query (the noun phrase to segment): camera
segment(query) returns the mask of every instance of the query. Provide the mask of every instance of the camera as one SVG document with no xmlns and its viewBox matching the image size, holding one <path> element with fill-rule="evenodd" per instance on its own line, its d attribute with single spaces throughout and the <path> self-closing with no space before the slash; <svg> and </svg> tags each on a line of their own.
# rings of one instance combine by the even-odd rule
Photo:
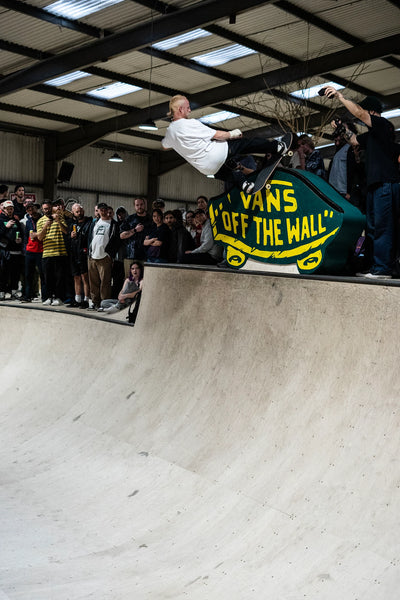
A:
<svg viewBox="0 0 400 600">
<path fill-rule="evenodd" d="M 337 118 L 334 118 L 333 121 L 335 124 L 336 128 L 333 135 L 335 136 L 333 137 L 337 137 L 345 134 L 346 130 L 346 128 L 342 122 L 341 119 Z"/>
</svg>

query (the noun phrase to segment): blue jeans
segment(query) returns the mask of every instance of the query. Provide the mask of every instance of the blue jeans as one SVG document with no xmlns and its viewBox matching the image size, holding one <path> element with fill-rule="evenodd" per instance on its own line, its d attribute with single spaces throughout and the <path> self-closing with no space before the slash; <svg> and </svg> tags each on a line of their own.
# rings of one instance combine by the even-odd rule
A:
<svg viewBox="0 0 400 600">
<path fill-rule="evenodd" d="M 383 183 L 368 191 L 367 197 L 366 216 L 367 220 L 366 235 L 370 239 L 373 250 L 373 255 L 371 273 L 378 274 L 392 275 L 395 257 L 397 226 L 397 220 L 399 212 L 400 198 L 400 183 Z"/>
</svg>

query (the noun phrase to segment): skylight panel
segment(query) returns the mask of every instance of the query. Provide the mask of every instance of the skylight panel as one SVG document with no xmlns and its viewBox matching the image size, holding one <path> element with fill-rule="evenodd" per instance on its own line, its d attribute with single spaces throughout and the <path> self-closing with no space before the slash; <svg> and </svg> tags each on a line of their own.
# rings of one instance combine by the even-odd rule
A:
<svg viewBox="0 0 400 600">
<path fill-rule="evenodd" d="M 120 82 L 115 83 L 111 84 L 97 88 L 91 91 L 87 92 L 88 95 L 105 99 L 111 99 L 141 90 L 143 88 L 136 86 Z"/>
<path fill-rule="evenodd" d="M 53 14 L 71 19 L 76 20 L 106 8 L 118 4 L 124 0 L 57 0 L 43 9 Z"/>
<path fill-rule="evenodd" d="M 398 117 L 400 116 L 400 109 L 394 109 L 384 112 L 383 112 L 381 116 L 387 119 Z"/>
<path fill-rule="evenodd" d="M 161 50 L 167 50 L 171 49 L 180 45 L 194 40 L 203 37 L 211 35 L 211 33 L 206 31 L 202 29 L 196 29 L 191 31 L 156 43 L 152 45 L 155 48 Z"/>
<path fill-rule="evenodd" d="M 90 76 L 90 74 L 82 71 L 75 71 L 59 77 L 45 81 L 46 84 L 54 86 L 62 86 L 72 82 L 79 79 Z"/>
<path fill-rule="evenodd" d="M 254 50 L 238 44 L 234 44 L 215 51 L 194 57 L 191 59 L 197 62 L 206 66 L 214 67 L 251 54 L 255 54 L 257 52 Z"/>
<path fill-rule="evenodd" d="M 237 114 L 232 112 L 226 111 L 220 111 L 215 113 L 213 113 L 202 117 L 198 120 L 205 124 L 212 124 L 220 122 L 240 116 Z"/>
<path fill-rule="evenodd" d="M 290 95 L 306 100 L 310 99 L 317 96 L 319 91 L 323 88 L 329 86 L 333 87 L 337 90 L 343 89 L 345 87 L 334 82 L 329 82 L 313 86 L 309 88 L 302 89 L 291 93 Z"/>
</svg>

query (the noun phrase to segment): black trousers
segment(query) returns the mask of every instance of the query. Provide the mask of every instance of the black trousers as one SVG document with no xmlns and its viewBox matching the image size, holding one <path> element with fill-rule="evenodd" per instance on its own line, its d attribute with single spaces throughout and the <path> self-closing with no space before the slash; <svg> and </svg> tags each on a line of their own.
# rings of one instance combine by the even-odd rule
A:
<svg viewBox="0 0 400 600">
<path fill-rule="evenodd" d="M 239 162 L 240 155 L 253 154 L 266 154 L 270 153 L 273 154 L 277 153 L 278 145 L 277 140 L 270 140 L 260 137 L 255 137 L 253 138 L 243 138 L 228 140 L 228 155 L 225 163 L 214 176 L 216 178 L 225 181 L 231 180 L 232 174 L 232 169 L 227 164 L 230 160 L 235 159 Z M 243 174 L 243 181 L 245 180 L 245 176 Z"/>
<path fill-rule="evenodd" d="M 42 266 L 45 278 L 47 299 L 53 297 L 63 299 L 65 296 L 65 284 L 68 273 L 69 264 L 67 256 L 58 256 L 54 257 L 50 257 L 42 258 Z M 42 298 L 43 302 L 46 298 Z"/>
</svg>

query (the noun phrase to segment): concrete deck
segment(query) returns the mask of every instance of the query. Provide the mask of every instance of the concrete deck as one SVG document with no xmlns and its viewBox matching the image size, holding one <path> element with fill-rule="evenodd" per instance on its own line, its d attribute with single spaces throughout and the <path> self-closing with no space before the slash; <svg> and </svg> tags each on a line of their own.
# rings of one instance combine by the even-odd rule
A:
<svg viewBox="0 0 400 600">
<path fill-rule="evenodd" d="M 138 320 L 134 328 L 56 311 L 0 306 L 0 600 L 248 600 L 391 600 L 398 597 L 400 581 L 400 387 L 399 336 L 400 288 L 388 285 L 362 285 L 285 276 L 155 267 L 146 270 L 144 292 Z"/>
</svg>

